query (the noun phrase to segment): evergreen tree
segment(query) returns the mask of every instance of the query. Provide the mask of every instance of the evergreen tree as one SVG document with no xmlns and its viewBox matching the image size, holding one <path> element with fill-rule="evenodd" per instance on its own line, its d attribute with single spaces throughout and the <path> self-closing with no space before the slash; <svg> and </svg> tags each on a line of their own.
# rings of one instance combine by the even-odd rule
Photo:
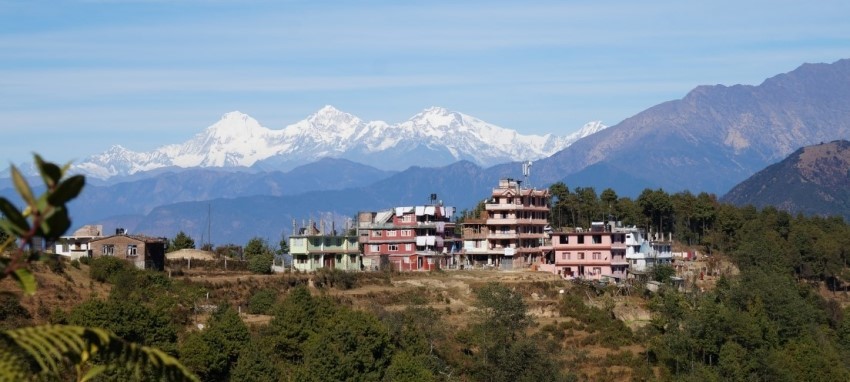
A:
<svg viewBox="0 0 850 382">
<path fill-rule="evenodd" d="M 195 243 L 193 239 L 181 230 L 180 232 L 176 234 L 174 238 L 170 241 L 168 247 L 168 251 L 171 252 L 183 249 L 195 249 Z"/>
<path fill-rule="evenodd" d="M 253 237 L 246 245 L 243 252 L 245 258 L 248 262 L 248 269 L 252 272 L 258 274 L 270 274 L 274 258 L 273 252 L 264 239 L 257 237 Z"/>
</svg>

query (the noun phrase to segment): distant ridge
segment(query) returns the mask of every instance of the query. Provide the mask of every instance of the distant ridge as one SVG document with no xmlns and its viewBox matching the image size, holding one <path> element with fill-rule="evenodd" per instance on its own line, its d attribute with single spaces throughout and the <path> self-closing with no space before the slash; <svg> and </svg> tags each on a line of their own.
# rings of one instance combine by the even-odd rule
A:
<svg viewBox="0 0 850 382">
<path fill-rule="evenodd" d="M 850 142 L 842 140 L 800 148 L 785 159 L 762 170 L 736 186 L 720 200 L 737 205 L 753 205 L 757 207 L 773 206 L 793 214 L 802 213 L 806 215 L 839 216 L 850 222 Z"/>
<path fill-rule="evenodd" d="M 776 75 L 757 86 L 742 85 L 726 86 L 699 86 L 680 99 L 656 105 L 611 127 L 578 141 L 550 157 L 535 163 L 536 175 L 550 183 L 598 163 L 607 163 L 609 167 L 637 178 L 642 182 L 670 191 L 689 190 L 696 192 L 705 191 L 721 195 L 757 171 L 785 157 L 799 147 L 850 137 L 850 74 L 850 58 L 830 64 L 805 64 L 788 73 Z"/>
</svg>

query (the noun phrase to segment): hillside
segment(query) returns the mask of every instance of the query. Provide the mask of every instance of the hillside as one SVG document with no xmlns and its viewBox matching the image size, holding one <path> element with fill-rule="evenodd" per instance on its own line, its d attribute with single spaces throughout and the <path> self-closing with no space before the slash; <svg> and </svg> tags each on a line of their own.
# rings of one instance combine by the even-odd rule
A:
<svg viewBox="0 0 850 382">
<path fill-rule="evenodd" d="M 548 158 L 535 162 L 535 173 L 547 183 L 554 182 L 597 163 L 606 163 L 610 169 L 629 174 L 644 182 L 669 191 L 690 190 L 695 192 L 704 191 L 721 194 L 767 165 L 783 158 L 800 147 L 850 136 L 850 87 L 850 58 L 830 64 L 805 64 L 791 72 L 774 76 L 757 86 L 740 85 L 728 86 L 718 85 L 697 87 L 681 99 L 656 105 L 596 134 L 587 137 Z"/>
<path fill-rule="evenodd" d="M 735 187 L 720 200 L 740 206 L 751 204 L 758 207 L 772 206 L 793 214 L 802 213 L 807 215 L 842 216 L 846 221 L 850 221 L 850 142 L 843 140 L 830 142 L 801 148 L 783 160 L 760 171 Z"/>
</svg>

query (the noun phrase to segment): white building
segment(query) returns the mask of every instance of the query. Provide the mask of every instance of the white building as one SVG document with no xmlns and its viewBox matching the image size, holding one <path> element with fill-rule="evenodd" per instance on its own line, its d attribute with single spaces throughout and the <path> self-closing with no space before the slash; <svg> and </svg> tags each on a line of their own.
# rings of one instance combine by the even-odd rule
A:
<svg viewBox="0 0 850 382">
<path fill-rule="evenodd" d="M 103 225 L 87 225 L 75 231 L 73 235 L 63 236 L 55 243 L 54 250 L 56 254 L 74 259 L 78 259 L 82 257 L 89 257 L 92 255 L 89 243 L 94 240 L 103 237 Z"/>
<path fill-rule="evenodd" d="M 629 265 L 629 271 L 644 272 L 652 268 L 658 264 L 671 264 L 672 260 L 672 256 L 671 241 L 667 241 L 663 240 L 663 235 L 652 240 L 646 237 L 643 231 L 635 227 L 630 227 L 626 228 L 614 228 L 615 232 L 625 232 L 626 253 L 625 257 Z"/>
</svg>

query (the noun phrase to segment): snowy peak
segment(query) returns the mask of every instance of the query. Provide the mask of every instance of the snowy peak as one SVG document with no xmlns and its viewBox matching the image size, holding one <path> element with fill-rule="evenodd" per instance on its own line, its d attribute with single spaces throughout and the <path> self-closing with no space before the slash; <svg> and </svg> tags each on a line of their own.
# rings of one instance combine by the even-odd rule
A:
<svg viewBox="0 0 850 382">
<path fill-rule="evenodd" d="M 233 139 L 246 136 L 251 137 L 267 134 L 269 130 L 261 126 L 258 121 L 246 114 L 237 111 L 233 111 L 223 115 L 219 121 L 207 128 L 206 135 L 213 137 L 228 139 Z"/>
<path fill-rule="evenodd" d="M 341 111 L 330 105 L 326 105 L 318 111 L 307 118 L 307 121 L 311 122 L 314 126 L 329 127 L 340 124 L 347 125 L 354 125 L 362 123 L 360 119 L 350 114 Z"/>
<path fill-rule="evenodd" d="M 313 162 L 324 157 L 344 158 L 389 170 L 400 170 L 412 165 L 445 165 L 458 160 L 469 160 L 483 167 L 511 161 L 540 159 L 561 150 L 579 139 L 605 128 L 600 122 L 590 122 L 578 131 L 568 136 L 540 135 L 522 135 L 515 131 L 490 124 L 477 118 L 440 107 L 430 107 L 401 123 L 391 124 L 381 121 L 366 122 L 355 116 L 327 105 L 304 119 L 279 130 L 266 128 L 249 115 L 236 111 L 225 114 L 216 122 L 185 143 L 167 145 L 148 153 L 137 153 L 116 145 L 102 154 L 92 156 L 74 167 L 80 172 L 99 178 L 106 178 L 169 166 L 188 167 L 249 167 L 259 163 L 275 163 L 272 168 L 285 169 Z"/>
</svg>

